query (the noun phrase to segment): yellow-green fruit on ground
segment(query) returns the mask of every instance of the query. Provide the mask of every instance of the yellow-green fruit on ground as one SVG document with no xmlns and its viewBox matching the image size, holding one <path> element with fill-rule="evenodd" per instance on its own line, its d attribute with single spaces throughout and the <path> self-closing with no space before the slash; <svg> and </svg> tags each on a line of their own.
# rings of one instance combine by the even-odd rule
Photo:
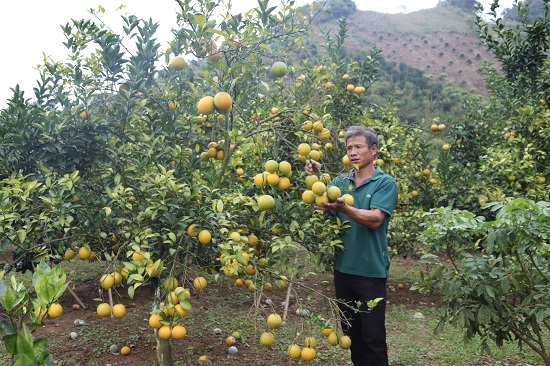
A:
<svg viewBox="0 0 550 366">
<path fill-rule="evenodd" d="M 197 104 L 197 108 L 199 113 L 201 114 L 208 115 L 213 113 L 215 109 L 214 98 L 211 96 L 206 96 L 199 100 Z"/>
<path fill-rule="evenodd" d="M 271 67 L 271 72 L 273 76 L 278 77 L 282 77 L 286 75 L 288 71 L 288 69 L 285 63 L 278 61 L 279 62 L 275 62 Z"/>
<path fill-rule="evenodd" d="M 269 315 L 267 319 L 267 324 L 269 328 L 278 328 L 280 327 L 282 323 L 282 319 L 281 316 L 275 313 L 273 313 Z"/>
<path fill-rule="evenodd" d="M 186 63 L 182 56 L 177 56 L 171 61 L 170 66 L 172 68 L 179 71 L 183 70 L 186 66 Z"/>
<path fill-rule="evenodd" d="M 300 358 L 301 354 L 301 348 L 300 346 L 296 344 L 291 344 L 293 345 L 289 346 L 287 353 L 291 358 L 296 359 Z"/>
<path fill-rule="evenodd" d="M 117 304 L 113 306 L 112 311 L 114 317 L 117 318 L 121 318 L 125 315 L 127 311 L 124 305 L 122 304 Z"/>
<path fill-rule="evenodd" d="M 71 249 L 67 249 L 69 250 L 66 250 L 64 254 L 64 258 L 68 260 L 73 259 L 75 255 L 75 252 Z"/>
<path fill-rule="evenodd" d="M 317 344 L 317 342 L 315 338 L 313 337 L 306 337 L 304 341 L 304 346 L 307 347 L 316 348 Z"/>
<path fill-rule="evenodd" d="M 230 110 L 232 107 L 232 99 L 230 95 L 228 93 L 224 92 L 218 92 L 214 97 L 214 103 L 215 107 L 218 112 L 223 114 Z"/>
<path fill-rule="evenodd" d="M 339 344 L 342 349 L 349 349 L 351 346 L 351 339 L 349 336 L 343 335 L 345 336 L 340 337 Z"/>
<path fill-rule="evenodd" d="M 207 287 L 207 282 L 205 278 L 203 277 L 198 277 L 194 279 L 193 284 L 194 288 L 198 290 L 201 290 Z"/>
<path fill-rule="evenodd" d="M 341 189 L 335 186 L 330 186 L 327 190 L 327 197 L 328 197 L 330 201 L 336 201 L 341 195 Z"/>
<path fill-rule="evenodd" d="M 322 182 L 319 181 L 312 184 L 311 189 L 315 195 L 320 196 L 322 196 L 326 191 L 326 185 Z"/>
<path fill-rule="evenodd" d="M 260 209 L 261 210 L 269 210 L 273 208 L 275 204 L 274 198 L 272 196 L 268 195 L 262 195 L 264 196 L 260 196 L 257 201 L 258 202 L 258 206 Z"/>
<path fill-rule="evenodd" d="M 274 335 L 270 332 L 265 332 L 261 334 L 260 340 L 261 344 L 267 347 L 269 347 L 272 345 L 273 345 L 275 339 Z"/>
<path fill-rule="evenodd" d="M 343 197 L 346 204 L 350 206 L 353 206 L 354 202 L 354 197 L 349 194 L 345 194 L 341 197 Z"/>
</svg>

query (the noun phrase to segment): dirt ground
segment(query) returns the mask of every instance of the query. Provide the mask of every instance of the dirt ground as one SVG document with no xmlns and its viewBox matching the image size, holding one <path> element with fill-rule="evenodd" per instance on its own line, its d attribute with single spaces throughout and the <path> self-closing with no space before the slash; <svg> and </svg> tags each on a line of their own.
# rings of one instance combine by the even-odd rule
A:
<svg viewBox="0 0 550 366">
<path fill-rule="evenodd" d="M 64 313 L 59 319 L 47 321 L 35 332 L 35 336 L 47 335 L 51 354 L 64 365 L 156 365 L 155 335 L 147 322 L 152 304 L 151 286 L 146 286 L 138 289 L 133 299 L 129 298 L 124 287 L 113 293 L 114 303 L 121 302 L 127 307 L 127 315 L 121 319 L 100 318 L 95 311 L 99 298 L 108 299 L 107 294 L 101 294 L 97 281 L 71 283 L 71 289 L 87 308 L 73 309 L 77 301 L 67 290 L 60 300 Z M 225 339 L 234 329 L 226 329 L 234 318 L 245 315 L 253 309 L 253 297 L 244 290 L 235 286 L 232 280 L 224 279 L 217 282 L 211 281 L 204 293 L 192 292 L 192 308 L 184 323 L 188 333 L 183 340 L 172 340 L 172 355 L 176 365 L 197 365 L 200 356 L 207 354 L 213 365 L 277 365 L 296 364 L 285 353 L 288 344 L 279 344 L 276 351 L 262 346 L 257 339 L 262 331 L 254 328 L 252 320 L 238 322 L 243 339 L 236 344 L 239 350 L 238 357 L 229 356 Z M 399 284 L 389 279 L 388 284 L 388 307 L 404 305 L 413 309 L 439 300 L 408 289 L 411 284 L 405 284 L 405 289 L 399 289 Z M 305 284 L 332 297 L 332 276 L 328 274 L 305 277 Z M 349 357 L 346 353 L 337 355 L 325 341 L 319 345 L 317 351 L 319 355 L 325 351 L 330 357 L 327 364 L 336 365 L 349 365 Z M 273 308 L 280 314 L 284 313 L 282 304 L 287 296 L 286 290 L 278 288 L 269 293 Z M 314 311 L 327 308 L 325 299 L 314 295 L 307 306 Z M 127 356 L 109 352 L 109 347 L 113 344 L 131 347 L 131 354 Z M 287 316 L 287 324 L 300 323 L 302 319 L 298 317 L 292 307 Z M 215 334 L 214 329 L 219 322 L 222 333 Z M 77 332 L 77 338 L 73 340 L 68 337 L 71 332 Z M 263 303 L 264 313 L 272 312 Z M 80 320 L 84 320 L 84 325 L 78 325 Z"/>
</svg>

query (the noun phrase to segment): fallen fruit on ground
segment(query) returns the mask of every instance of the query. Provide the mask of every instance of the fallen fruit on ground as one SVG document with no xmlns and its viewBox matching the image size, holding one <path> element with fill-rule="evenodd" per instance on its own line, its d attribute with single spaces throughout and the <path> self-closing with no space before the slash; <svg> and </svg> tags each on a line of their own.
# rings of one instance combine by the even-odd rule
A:
<svg viewBox="0 0 550 366">
<path fill-rule="evenodd" d="M 205 278 L 203 277 L 198 277 L 194 279 L 193 284 L 195 289 L 200 290 L 204 289 L 207 285 L 207 282 Z"/>
<path fill-rule="evenodd" d="M 273 345 L 275 339 L 274 335 L 270 332 L 265 332 L 261 334 L 260 340 L 261 344 L 267 347 L 269 347 L 272 345 Z"/>
<path fill-rule="evenodd" d="M 123 347 L 122 347 L 120 351 L 121 355 L 128 355 L 132 352 L 131 351 L 130 347 L 126 346 L 125 346 Z"/>
</svg>

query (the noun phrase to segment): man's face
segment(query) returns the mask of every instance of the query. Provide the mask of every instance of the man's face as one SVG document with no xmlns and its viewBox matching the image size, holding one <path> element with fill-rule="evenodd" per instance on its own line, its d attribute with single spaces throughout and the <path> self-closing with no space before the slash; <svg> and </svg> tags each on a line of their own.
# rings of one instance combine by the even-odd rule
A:
<svg viewBox="0 0 550 366">
<path fill-rule="evenodd" d="M 359 167 L 359 169 L 364 168 L 372 164 L 377 151 L 377 147 L 375 143 L 370 149 L 366 140 L 366 137 L 362 136 L 356 136 L 348 138 L 346 143 L 347 147 L 347 154 L 352 164 L 357 164 Z"/>
</svg>

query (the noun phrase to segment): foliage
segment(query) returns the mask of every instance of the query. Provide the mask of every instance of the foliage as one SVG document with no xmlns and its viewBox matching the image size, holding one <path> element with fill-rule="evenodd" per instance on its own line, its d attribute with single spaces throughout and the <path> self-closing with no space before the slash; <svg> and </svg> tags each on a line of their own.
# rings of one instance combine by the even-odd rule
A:
<svg viewBox="0 0 550 366">
<path fill-rule="evenodd" d="M 35 271 L 32 278 L 33 291 L 28 290 L 13 275 L 10 282 L 0 279 L 0 303 L 8 319 L 0 318 L 0 333 L 7 351 L 12 357 L 13 365 L 27 365 L 50 366 L 54 365 L 53 357 L 49 353 L 46 336 L 34 339 L 25 322 L 30 313 L 31 324 L 35 327 L 39 327 L 47 315 L 51 305 L 56 302 L 68 286 L 65 274 L 59 266 L 51 268 L 44 262 L 40 262 Z M 31 297 L 34 291 L 36 298 Z"/>
<path fill-rule="evenodd" d="M 518 198 L 503 204 L 488 205 L 496 214 L 495 220 L 487 222 L 482 218 L 469 212 L 444 208 L 434 210 L 427 214 L 426 229 L 420 238 L 426 243 L 425 250 L 429 253 L 445 252 L 451 262 L 450 268 L 442 264 L 431 274 L 430 281 L 436 281 L 445 298 L 438 329 L 441 330 L 446 322 L 464 329 L 467 340 L 479 335 L 487 348 L 489 339 L 495 341 L 498 346 L 513 339 L 525 344 L 539 354 L 546 364 L 550 364 L 550 356 L 545 346 L 544 334 L 548 332 L 548 319 L 550 315 L 550 273 L 547 266 L 550 211 L 549 202 L 539 202 Z"/>
</svg>

